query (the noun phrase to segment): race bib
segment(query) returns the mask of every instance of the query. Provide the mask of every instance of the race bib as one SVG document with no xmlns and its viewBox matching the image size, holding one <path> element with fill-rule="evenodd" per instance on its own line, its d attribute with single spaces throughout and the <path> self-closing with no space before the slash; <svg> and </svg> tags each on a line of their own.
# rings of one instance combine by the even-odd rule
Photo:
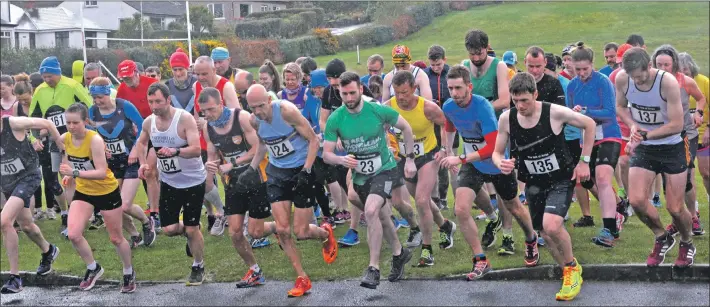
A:
<svg viewBox="0 0 710 307">
<path fill-rule="evenodd" d="M 465 152 L 467 154 L 473 153 L 478 151 L 485 147 L 486 145 L 485 139 L 467 138 L 461 138 L 463 139 Z"/>
<path fill-rule="evenodd" d="M 292 144 L 287 138 L 283 140 L 272 144 L 266 144 L 271 157 L 277 158 L 281 158 L 294 152 L 294 148 Z"/>
<path fill-rule="evenodd" d="M 605 137 L 602 135 L 604 135 L 603 131 L 603 127 L 601 124 L 596 126 L 595 136 L 595 140 L 601 140 Z"/>
<path fill-rule="evenodd" d="M 75 160 L 73 161 L 72 162 L 70 158 L 70 162 L 73 168 L 77 170 L 84 171 L 94 170 L 94 166 L 92 162 L 90 160 L 80 161 Z"/>
<path fill-rule="evenodd" d="M 631 105 L 631 109 L 632 118 L 637 122 L 642 124 L 655 125 L 663 124 L 664 123 L 661 112 L 660 107 L 652 107 L 639 105 L 632 103 Z"/>
<path fill-rule="evenodd" d="M 534 175 L 545 174 L 555 171 L 559 170 L 559 164 L 555 154 L 554 153 L 549 156 L 534 160 L 524 160 L 525 164 L 529 173 Z"/>
<path fill-rule="evenodd" d="M 158 166 L 161 172 L 168 174 L 180 172 L 181 170 L 180 164 L 177 156 L 173 157 L 165 158 L 158 158 Z"/>
<path fill-rule="evenodd" d="M 62 127 L 64 127 L 66 124 L 65 114 L 64 113 L 60 113 L 52 116 L 47 117 L 47 119 L 53 123 L 57 128 Z"/>
<path fill-rule="evenodd" d="M 123 140 L 116 140 L 118 141 L 111 142 L 107 142 L 106 145 L 109 152 L 113 155 L 122 154 L 126 153 L 126 148 L 125 144 Z"/>
<path fill-rule="evenodd" d="M 412 152 L 414 153 L 416 157 L 422 156 L 424 153 L 424 143 L 422 142 L 415 142 L 413 147 L 413 151 Z M 406 151 L 405 149 L 405 145 L 403 141 L 399 141 L 399 150 L 400 154 L 405 155 Z"/>
<path fill-rule="evenodd" d="M 373 174 L 378 171 L 382 166 L 381 156 L 377 153 L 372 154 L 356 156 L 355 159 L 359 162 L 355 170 L 356 172 L 361 174 L 368 175 Z"/>
<path fill-rule="evenodd" d="M 2 163 L 1 168 L 2 172 L 1 170 L 2 175 L 14 175 L 25 169 L 23 164 L 19 158 L 16 158 L 12 160 L 7 162 Z"/>
</svg>

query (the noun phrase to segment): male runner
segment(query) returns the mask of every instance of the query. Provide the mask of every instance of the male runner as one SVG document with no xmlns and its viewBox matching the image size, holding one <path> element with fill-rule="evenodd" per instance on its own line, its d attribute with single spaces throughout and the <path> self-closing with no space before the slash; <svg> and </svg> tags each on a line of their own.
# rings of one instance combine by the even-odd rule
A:
<svg viewBox="0 0 710 307">
<path fill-rule="evenodd" d="M 675 245 L 676 241 L 663 227 L 657 210 L 647 202 L 650 189 L 657 174 L 662 174 L 666 180 L 666 206 L 680 234 L 681 240 L 678 255 L 674 265 L 680 268 L 691 266 L 694 262 L 695 248 L 692 242 L 692 218 L 683 202 L 689 156 L 687 145 L 681 136 L 684 124 L 679 85 L 674 76 L 652 67 L 651 60 L 646 50 L 636 47 L 626 52 L 623 57 L 623 70 L 618 73 L 616 83 L 617 114 L 631 129 L 631 140 L 626 149 L 631 156 L 629 175 L 630 180 L 629 200 L 637 215 L 651 230 L 656 238 L 654 247 L 647 259 L 647 266 L 654 267 L 662 264 L 668 251 Z"/>
<path fill-rule="evenodd" d="M 60 134 L 67 132 L 66 123 L 65 110 L 71 105 L 76 102 L 80 102 L 91 108 L 93 104 L 92 100 L 87 91 L 83 88 L 81 84 L 70 78 L 61 75 L 61 67 L 56 57 L 52 56 L 44 59 L 41 64 L 39 70 L 44 80 L 42 84 L 35 89 L 30 106 L 31 117 L 40 117 L 45 118 L 54 123 Z M 53 191 L 61 210 L 61 220 L 62 218 L 61 231 L 62 235 L 67 236 L 67 195 L 63 190 L 61 185 L 58 180 L 44 183 L 53 186 Z M 58 172 L 61 161 L 61 156 L 57 147 L 53 144 L 49 142 L 49 148 L 51 159 L 52 169 L 52 173 Z"/>
<path fill-rule="evenodd" d="M 437 205 L 430 199 L 438 178 L 439 158 L 445 154 L 446 148 L 437 146 L 434 125 L 445 126 L 445 118 L 439 106 L 424 97 L 415 95 L 416 83 L 414 75 L 406 69 L 396 73 L 391 79 L 394 97 L 384 102 L 383 105 L 390 106 L 406 120 L 411 126 L 415 138 L 412 151 L 415 157 L 416 175 L 411 177 L 405 177 L 406 185 L 411 196 L 415 198 L 422 235 L 422 249 L 418 266 L 432 266 L 434 262 L 433 251 L 431 246 L 432 234 L 432 223 L 436 222 L 439 227 L 441 241 L 438 246 L 442 249 L 447 249 L 453 247 L 453 234 L 456 229 L 456 224 L 443 218 Z M 406 153 L 404 135 L 399 133 L 400 153 Z M 398 163 L 399 172 L 404 173 L 406 159 Z M 446 139 L 442 137 L 442 143 L 446 144 Z"/>
<path fill-rule="evenodd" d="M 575 182 L 589 180 L 589 166 L 585 161 L 579 161 L 576 166 L 565 144 L 563 128 L 566 124 L 573 125 L 584 130 L 584 139 L 594 138 L 595 124 L 591 118 L 572 111 L 568 108 L 535 100 L 538 96 L 534 77 L 528 73 L 519 73 L 511 80 L 510 89 L 515 108 L 505 112 L 500 118 L 495 150 L 492 156 L 493 161 L 503 174 L 510 174 L 517 168 L 521 181 L 526 182 L 526 195 L 534 229 L 541 230 L 551 254 L 563 272 L 563 284 L 561 289 L 556 295 L 556 300 L 572 300 L 580 293 L 582 282 L 582 267 L 573 256 L 570 236 L 564 226 L 564 217 L 569 208 Z M 591 154 L 593 143 L 588 142 L 583 144 L 582 155 L 587 156 Z M 505 153 L 509 140 L 512 148 L 512 159 L 505 159 Z"/>
<path fill-rule="evenodd" d="M 206 165 L 209 177 L 215 174 L 220 174 L 225 182 L 224 188 L 225 194 L 225 213 L 230 221 L 229 233 L 233 244 L 239 255 L 250 268 L 241 280 L 236 285 L 240 288 L 256 286 L 264 282 L 263 272 L 257 263 L 252 251 L 252 245 L 244 234 L 244 221 L 247 210 L 249 213 L 248 233 L 254 238 L 265 237 L 275 232 L 275 222 L 264 222 L 270 215 L 270 205 L 267 201 L 266 184 L 262 182 L 261 177 L 257 175 L 258 180 L 255 188 L 245 188 L 237 185 L 237 179 L 248 167 L 256 152 L 259 140 L 255 130 L 250 126 L 250 113 L 237 109 L 229 109 L 221 103 L 221 93 L 213 88 L 205 88 L 198 98 L 201 109 L 204 113 L 208 124 L 203 130 L 208 150 L 208 161 Z"/>
<path fill-rule="evenodd" d="M 86 90 L 88 91 L 90 85 L 93 79 L 104 76 L 102 70 L 101 66 L 97 63 L 92 62 L 88 63 L 84 67 L 83 80 L 83 84 Z M 117 91 L 112 85 L 110 95 L 111 98 L 115 99 L 117 95 Z"/>
<path fill-rule="evenodd" d="M 382 72 L 384 68 L 384 59 L 381 55 L 377 54 L 373 54 L 368 58 L 367 62 L 368 74 L 361 77 L 361 83 L 365 86 L 369 86 L 369 81 L 372 76 L 380 76 L 383 80 L 386 75 Z"/>
<path fill-rule="evenodd" d="M 141 134 L 136 144 L 141 164 L 139 171 L 139 177 L 145 178 L 145 171 L 157 166 L 147 164 L 145 159 L 149 141 L 153 144 L 158 160 L 157 167 L 159 172 L 160 190 L 159 207 L 163 233 L 169 236 L 187 235 L 186 254 L 194 258 L 187 285 L 201 285 L 204 279 L 204 268 L 203 253 L 204 243 L 202 234 L 199 229 L 202 204 L 205 193 L 205 170 L 200 158 L 199 136 L 194 117 L 184 110 L 175 108 L 169 101 L 170 95 L 168 87 L 162 83 L 156 82 L 149 87 L 147 93 L 149 101 L 153 114 L 144 120 Z M 183 221 L 178 221 L 182 209 Z"/>
<path fill-rule="evenodd" d="M 34 222 L 29 208 L 34 192 L 40 187 L 42 178 L 37 154 L 30 143 L 26 130 L 31 129 L 46 129 L 57 147 L 63 150 L 63 145 L 60 140 L 60 135 L 53 123 L 45 119 L 37 119 L 11 116 L 2 118 L 0 126 L 0 177 L 1 189 L 6 200 L 0 218 L 0 224 L 2 228 L 2 236 L 10 267 L 10 277 L 2 287 L 0 293 L 7 294 L 17 293 L 23 290 L 22 281 L 19 275 L 19 237 L 13 226 L 16 220 L 25 234 L 40 248 L 42 257 L 37 272 L 38 277 L 51 273 L 53 263 L 59 254 L 59 248 L 45 240 L 40 229 Z"/>
<path fill-rule="evenodd" d="M 217 74 L 228 80 L 230 83 L 234 84 L 236 73 L 242 70 L 231 67 L 231 57 L 228 49 L 221 47 L 217 47 L 212 50 L 210 56 L 214 63 L 215 69 Z"/>
<path fill-rule="evenodd" d="M 338 249 L 331 225 L 326 223 L 319 227 L 309 224 L 313 214 L 312 206 L 315 195 L 315 178 L 312 168 L 319 146 L 319 140 L 308 121 L 292 103 L 281 100 L 273 101 L 266 89 L 260 85 L 253 85 L 247 92 L 248 106 L 253 110 L 251 124 L 257 132 L 261 140 L 249 170 L 242 174 L 239 179 L 255 172 L 264 154 L 268 149 L 269 163 L 266 169 L 267 178 L 267 195 L 276 224 L 276 231 L 280 245 L 289 258 L 298 276 L 294 288 L 288 291 L 289 297 L 300 297 L 310 290 L 311 282 L 302 267 L 298 250 L 291 236 L 291 227 L 290 218 L 292 210 L 292 202 L 295 207 L 293 226 L 298 240 L 315 239 L 323 240 L 322 254 L 326 263 L 331 264 L 336 260 Z"/>
<path fill-rule="evenodd" d="M 382 102 L 395 96 L 395 91 L 392 85 L 394 76 L 397 72 L 402 70 L 411 72 L 415 79 L 415 94 L 428 100 L 432 100 L 432 94 L 428 78 L 426 74 L 422 73 L 422 69 L 411 64 L 412 60 L 409 48 L 403 45 L 396 45 L 392 50 L 392 61 L 395 67 L 391 72 L 386 75 L 383 80 L 383 85 Z"/>
<path fill-rule="evenodd" d="M 353 170 L 352 181 L 360 202 L 353 202 L 365 213 L 368 223 L 368 243 L 370 254 L 369 265 L 365 272 L 360 285 L 374 290 L 379 284 L 380 276 L 379 265 L 382 237 L 390 244 L 393 256 L 391 270 L 387 280 L 394 282 L 402 278 L 404 274 L 404 267 L 412 256 L 411 252 L 400 244 L 394 225 L 390 218 L 391 208 L 387 206 L 386 199 L 392 198 L 393 203 L 401 202 L 396 199 L 404 193 L 397 191 L 405 188 L 394 158 L 388 147 L 385 126 L 390 125 L 402 130 L 408 154 L 405 164 L 405 176 L 410 177 L 416 176 L 416 168 L 413 151 L 414 139 L 411 127 L 403 117 L 390 108 L 382 106 L 363 95 L 363 87 L 357 74 L 348 71 L 340 76 L 339 85 L 345 107 L 335 110 L 328 122 L 326 130 L 323 156 L 326 163 L 340 165 Z M 348 155 L 340 157 L 333 152 L 339 139 Z"/>
<path fill-rule="evenodd" d="M 202 56 L 197 58 L 194 65 L 194 72 L 198 80 L 193 86 L 194 95 L 198 98 L 203 88 L 209 87 L 216 88 L 222 95 L 222 103 L 229 108 L 239 108 L 238 98 L 233 84 L 227 79 L 217 74 L 214 60 L 206 56 Z M 227 221 L 224 216 L 223 203 L 220 197 L 216 181 L 213 177 L 207 180 L 205 198 L 208 217 L 208 229 L 211 235 L 222 235 Z M 202 152 L 202 159 L 203 163 L 207 162 L 206 144 L 201 130 L 207 125 L 198 103 L 195 103 L 193 113 L 200 132 L 200 144 Z M 213 205 L 218 210 L 214 210 Z"/>
<path fill-rule="evenodd" d="M 517 196 L 517 181 L 514 173 L 508 174 L 501 174 L 500 170 L 496 168 L 490 158 L 494 148 L 497 135 L 497 120 L 490 103 L 481 96 L 472 94 L 472 85 L 470 81 L 470 71 L 462 65 L 455 65 L 448 74 L 448 88 L 453 97 L 445 102 L 443 110 L 447 120 L 445 128 L 447 135 L 447 140 L 454 135 L 454 130 L 459 130 L 464 142 L 465 153 L 457 157 L 451 152 L 447 152 L 448 156 L 442 160 L 442 167 L 449 168 L 461 166 L 458 176 L 459 185 L 456 190 L 455 205 L 456 214 L 467 242 L 473 253 L 473 269 L 467 276 L 468 281 L 478 279 L 491 270 L 491 266 L 484 253 L 479 240 L 476 224 L 470 214 L 471 206 L 477 194 L 481 193 L 484 182 L 492 182 L 508 210 L 514 215 L 526 235 L 526 245 L 525 262 L 526 266 L 536 266 L 539 260 L 536 232 L 533 230 L 529 212 L 525 210 Z M 493 227 L 487 227 L 485 231 L 490 231 Z M 488 202 L 488 210 L 493 210 Z M 512 241 L 512 231 L 508 235 Z M 449 140 L 449 144 L 454 142 Z"/>
<path fill-rule="evenodd" d="M 618 239 L 624 220 L 624 216 L 616 211 L 618 203 L 620 207 L 627 208 L 613 190 L 612 182 L 621 147 L 621 132 L 615 117 L 616 110 L 613 106 L 614 88 L 606 76 L 593 70 L 593 51 L 580 41 L 571 52 L 572 60 L 576 75 L 568 87 L 567 100 L 569 105 L 574 106 L 572 110 L 592 118 L 596 123 L 593 148 L 591 157 L 585 156 L 579 158 L 589 164 L 591 175 L 591 180 L 582 182 L 582 186 L 596 195 L 600 203 L 603 226 L 598 235 L 591 240 L 596 244 L 605 247 L 614 247 L 614 240 Z M 581 139 L 582 143 L 593 141 Z M 588 196 L 584 195 L 578 195 L 581 199 Z M 596 187 L 598 192 L 594 192 L 593 187 Z"/>
<path fill-rule="evenodd" d="M 598 71 L 608 77 L 613 71 L 619 67 L 619 63 L 617 61 L 617 53 L 619 45 L 613 42 L 609 42 L 604 47 L 604 54 L 605 60 L 607 64 Z"/>
</svg>

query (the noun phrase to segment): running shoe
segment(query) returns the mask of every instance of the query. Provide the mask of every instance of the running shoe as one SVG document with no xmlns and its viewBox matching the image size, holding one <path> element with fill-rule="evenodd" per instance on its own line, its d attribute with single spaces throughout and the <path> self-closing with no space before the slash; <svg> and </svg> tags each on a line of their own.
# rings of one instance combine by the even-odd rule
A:
<svg viewBox="0 0 710 307">
<path fill-rule="evenodd" d="M 496 240 L 497 232 L 501 229 L 502 225 L 502 219 L 499 215 L 495 221 L 490 221 L 487 225 L 481 241 L 483 248 L 487 248 L 493 246 Z"/>
<path fill-rule="evenodd" d="M 344 214 L 342 211 L 336 211 L 333 216 L 334 220 L 334 223 L 338 224 L 342 224 L 345 223 Z"/>
<path fill-rule="evenodd" d="M 227 220 L 225 216 L 217 216 L 219 217 L 215 217 L 215 221 L 213 226 L 211 227 L 210 231 L 210 235 L 216 236 L 220 236 L 223 235 L 225 229 L 225 225 Z"/>
<path fill-rule="evenodd" d="M 348 229 L 348 230 L 344 236 L 338 240 L 338 242 L 341 246 L 345 246 L 348 247 L 358 245 L 360 242 L 359 237 L 356 231 L 352 229 Z"/>
<path fill-rule="evenodd" d="M 94 216 L 94 220 L 91 223 L 88 228 L 90 230 L 97 230 L 103 227 L 105 227 L 105 224 L 102 215 L 98 214 Z"/>
<path fill-rule="evenodd" d="M 143 236 L 144 240 L 143 244 L 147 247 L 151 246 L 155 241 L 156 239 L 156 234 L 153 225 L 153 220 L 149 218 L 147 223 L 142 225 Z"/>
<path fill-rule="evenodd" d="M 121 293 L 131 293 L 135 292 L 136 288 L 136 276 L 135 271 L 131 271 L 133 272 L 131 274 L 123 275 L 123 283 L 120 290 Z"/>
<path fill-rule="evenodd" d="M 595 225 L 594 221 L 592 216 L 583 216 L 579 218 L 577 222 L 573 223 L 573 226 L 576 228 L 587 227 L 594 227 Z"/>
<path fill-rule="evenodd" d="M 399 280 L 404 276 L 404 272 L 406 264 L 410 261 L 413 255 L 411 250 L 403 247 L 399 256 L 393 256 L 392 261 L 392 265 L 390 273 L 388 277 L 388 281 L 395 282 Z"/>
<path fill-rule="evenodd" d="M 675 268 L 683 269 L 692 266 L 694 263 L 694 257 L 696 253 L 696 249 L 692 242 L 686 243 L 680 241 L 679 247 L 679 251 L 678 256 L 674 264 Z"/>
<path fill-rule="evenodd" d="M 561 301 L 569 301 L 574 299 L 580 292 L 583 281 L 581 274 L 581 266 L 578 262 L 577 265 L 573 267 L 571 266 L 565 266 L 563 270 L 563 284 L 561 289 L 556 295 L 556 300 Z"/>
<path fill-rule="evenodd" d="M 434 264 L 434 258 L 432 254 L 428 249 L 424 248 L 422 248 L 420 257 L 419 261 L 415 264 L 412 266 L 422 267 L 426 267 L 433 266 Z"/>
<path fill-rule="evenodd" d="M 332 216 L 328 217 L 323 217 L 323 223 L 327 223 L 328 224 L 334 229 L 336 229 L 337 226 L 335 222 L 335 218 Z"/>
<path fill-rule="evenodd" d="M 137 248 L 139 246 L 144 244 L 144 241 L 140 234 L 137 236 L 131 236 L 129 242 L 131 249 Z"/>
<path fill-rule="evenodd" d="M 670 223 L 666 228 L 666 230 L 670 235 L 675 237 L 676 236 L 680 233 L 673 223 Z"/>
<path fill-rule="evenodd" d="M 660 201 L 660 196 L 657 192 L 653 197 L 652 199 L 652 203 L 654 207 L 658 208 L 662 206 L 661 199 Z"/>
<path fill-rule="evenodd" d="M 365 271 L 363 276 L 361 280 L 360 286 L 363 287 L 370 289 L 376 289 L 377 287 L 380 283 L 380 271 L 377 269 L 371 266 L 369 266 Z"/>
<path fill-rule="evenodd" d="M 702 226 L 698 217 L 696 216 L 694 216 L 692 220 L 692 232 L 694 236 L 700 236 L 704 234 L 705 234 L 705 232 Z"/>
<path fill-rule="evenodd" d="M 250 268 L 241 280 L 236 283 L 236 288 L 247 288 L 257 286 L 263 284 L 265 281 L 265 279 L 262 271 L 260 270 L 257 272 Z"/>
<path fill-rule="evenodd" d="M 293 288 L 287 292 L 289 298 L 290 297 L 301 297 L 311 289 L 312 285 L 310 280 L 309 277 L 299 276 L 296 280 L 294 288 Z"/>
<path fill-rule="evenodd" d="M 602 228 L 597 236 L 592 238 L 592 242 L 596 244 L 597 245 L 610 248 L 615 246 L 614 245 L 614 237 L 610 231 L 610 230 L 606 228 Z"/>
<path fill-rule="evenodd" d="M 328 236 L 324 242 L 323 240 L 322 254 L 324 259 L 327 264 L 332 264 L 336 260 L 338 252 L 338 245 L 335 239 L 334 233 L 332 228 L 330 224 L 325 223 L 320 227 L 328 232 Z"/>
<path fill-rule="evenodd" d="M 488 259 L 482 260 L 477 258 L 473 258 L 473 267 L 470 273 L 466 275 L 466 279 L 469 281 L 477 280 L 481 278 L 485 275 L 492 270 L 490 263 Z"/>
<path fill-rule="evenodd" d="M 253 249 L 260 248 L 262 248 L 270 245 L 270 240 L 269 242 L 268 238 L 264 237 L 265 238 L 253 239 L 251 241 L 251 245 Z"/>
<path fill-rule="evenodd" d="M 158 216 L 152 216 L 150 217 L 153 222 L 153 226 L 156 233 L 158 233 L 162 230 L 160 220 L 156 217 Z"/>
<path fill-rule="evenodd" d="M 314 214 L 316 219 L 320 219 L 322 216 L 322 211 L 319 205 L 316 205 L 315 208 Z"/>
<path fill-rule="evenodd" d="M 41 260 L 39 265 L 37 269 L 37 275 L 43 276 L 49 274 L 52 270 L 52 265 L 58 256 L 60 251 L 58 247 L 54 244 L 50 244 L 50 247 L 47 253 L 41 253 Z"/>
<path fill-rule="evenodd" d="M 537 239 L 538 246 L 540 246 L 544 247 L 546 244 L 544 239 L 540 234 L 538 230 L 537 235 L 538 238 Z"/>
<path fill-rule="evenodd" d="M 204 271 L 204 267 L 197 266 L 193 266 L 192 265 L 190 274 L 186 283 L 187 286 L 197 286 L 202 284 L 204 280 L 205 275 Z"/>
<path fill-rule="evenodd" d="M 97 280 L 103 275 L 104 271 L 103 267 L 101 267 L 97 262 L 95 270 L 91 270 L 87 269 L 84 278 L 80 284 L 79 287 L 81 290 L 86 291 L 90 290 L 94 287 Z"/>
<path fill-rule="evenodd" d="M 533 267 L 538 265 L 540 260 L 539 250 L 538 248 L 539 244 L 539 240 L 537 239 L 532 242 L 525 242 L 526 248 L 526 250 L 524 258 L 524 262 L 526 267 Z M 539 236 L 538 234 L 538 238 L 540 238 Z"/>
<path fill-rule="evenodd" d="M 440 249 L 447 249 L 452 248 L 454 243 L 453 238 L 454 234 L 456 230 L 456 225 L 454 222 L 446 220 L 445 223 L 450 223 L 450 231 L 446 231 L 442 229 L 440 229 L 440 240 L 439 245 Z"/>
<path fill-rule="evenodd" d="M 514 244 L 514 240 L 512 235 L 508 235 L 504 234 L 503 236 L 503 240 L 501 246 L 498 251 L 498 255 L 513 255 L 515 251 Z"/>
<path fill-rule="evenodd" d="M 46 211 L 46 215 L 49 220 L 56 220 L 56 214 L 53 209 L 49 209 Z"/>
<path fill-rule="evenodd" d="M 402 218 L 398 218 L 398 223 L 399 223 L 401 228 L 410 228 L 410 225 L 406 219 Z"/>
<path fill-rule="evenodd" d="M 0 293 L 5 294 L 13 294 L 21 292 L 23 290 L 22 281 L 21 277 L 17 275 L 10 275 L 10 277 L 0 290 Z"/>
<path fill-rule="evenodd" d="M 404 245 L 408 248 L 415 248 L 421 245 L 422 241 L 422 234 L 420 230 L 418 229 L 410 228 L 410 230 L 407 241 Z"/>
<path fill-rule="evenodd" d="M 626 216 L 618 212 L 616 212 L 615 217 L 615 219 L 617 231 L 616 233 L 613 233 L 615 239 L 619 239 L 619 235 L 623 229 L 623 226 L 626 220 Z"/>
<path fill-rule="evenodd" d="M 46 218 L 47 216 L 44 211 L 41 210 L 37 210 L 33 216 L 34 221 L 39 221 Z"/>
<path fill-rule="evenodd" d="M 652 252 L 649 255 L 647 259 L 647 267 L 657 267 L 664 262 L 665 257 L 668 251 L 673 248 L 676 242 L 672 235 L 667 233 L 660 238 L 656 238 Z"/>
</svg>

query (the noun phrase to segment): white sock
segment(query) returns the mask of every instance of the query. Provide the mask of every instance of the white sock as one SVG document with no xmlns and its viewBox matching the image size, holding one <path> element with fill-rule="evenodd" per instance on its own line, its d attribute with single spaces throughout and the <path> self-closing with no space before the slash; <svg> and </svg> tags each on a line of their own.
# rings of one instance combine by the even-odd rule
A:
<svg viewBox="0 0 710 307">
<path fill-rule="evenodd" d="M 193 267 L 197 266 L 199 267 L 203 267 L 203 265 L 204 261 L 200 261 L 199 264 L 195 259 L 193 262 L 193 266 L 192 264 Z"/>
<path fill-rule="evenodd" d="M 207 193 L 205 193 L 204 199 L 206 200 L 214 206 L 215 206 L 217 210 L 220 214 L 224 214 L 223 206 L 224 208 L 224 206 L 222 201 L 219 195 L 218 189 L 219 188 L 215 185 L 211 191 Z"/>
<path fill-rule="evenodd" d="M 133 270 L 132 266 L 128 266 L 130 267 L 124 267 L 123 270 L 123 274 L 126 275 L 132 275 L 133 271 Z"/>
<path fill-rule="evenodd" d="M 488 218 L 492 221 L 496 221 L 498 217 L 497 213 L 494 211 L 492 214 L 488 215 Z"/>
<path fill-rule="evenodd" d="M 90 270 L 95 270 L 97 268 L 97 264 L 94 260 L 93 262 L 87 265 L 87 269 Z"/>
<path fill-rule="evenodd" d="M 255 272 L 260 272 L 260 268 L 258 264 L 256 264 L 250 267 L 250 269 L 251 269 Z"/>
<path fill-rule="evenodd" d="M 68 212 L 66 211 L 61 211 L 60 215 L 64 216 L 68 214 Z"/>
</svg>

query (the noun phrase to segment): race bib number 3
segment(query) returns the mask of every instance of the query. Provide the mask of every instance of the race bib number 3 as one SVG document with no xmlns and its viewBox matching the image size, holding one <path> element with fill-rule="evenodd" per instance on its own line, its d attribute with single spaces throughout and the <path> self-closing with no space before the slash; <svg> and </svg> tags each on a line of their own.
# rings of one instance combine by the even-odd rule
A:
<svg viewBox="0 0 710 307">
<path fill-rule="evenodd" d="M 159 158 L 158 161 L 158 166 L 161 172 L 168 174 L 172 173 L 176 173 L 181 171 L 180 163 L 179 162 L 178 157 L 172 157 L 168 158 Z"/>
<path fill-rule="evenodd" d="M 14 175 L 25 169 L 23 164 L 22 163 L 19 158 L 16 158 L 6 163 L 2 163 L 1 168 L 2 172 L 1 170 L 2 175 Z"/>
<path fill-rule="evenodd" d="M 49 116 L 47 119 L 53 123 L 57 127 L 64 127 L 66 124 L 65 114 L 64 113 L 60 113 L 60 114 Z"/>
<path fill-rule="evenodd" d="M 559 170 L 559 164 L 555 154 L 554 153 L 549 156 L 534 160 L 524 160 L 525 164 L 529 173 L 534 175 L 545 174 L 555 171 Z"/>
<path fill-rule="evenodd" d="M 275 158 L 281 158 L 285 156 L 294 152 L 294 150 L 293 146 L 289 140 L 283 140 L 283 141 L 273 144 L 267 144 L 268 150 L 271 156 Z"/>
<path fill-rule="evenodd" d="M 650 107 L 637 105 L 632 103 L 631 107 L 631 111 L 632 117 L 638 123 L 655 125 L 664 123 L 663 119 L 661 115 L 660 107 Z"/>
<path fill-rule="evenodd" d="M 125 144 L 123 140 L 117 140 L 119 141 L 111 142 L 107 142 L 106 145 L 109 152 L 113 155 L 126 153 L 126 148 Z"/>
<path fill-rule="evenodd" d="M 380 155 L 375 155 L 373 156 L 356 157 L 357 162 L 358 160 L 358 165 L 355 170 L 358 173 L 366 175 L 374 174 L 376 172 L 382 167 L 382 163 Z"/>
</svg>

